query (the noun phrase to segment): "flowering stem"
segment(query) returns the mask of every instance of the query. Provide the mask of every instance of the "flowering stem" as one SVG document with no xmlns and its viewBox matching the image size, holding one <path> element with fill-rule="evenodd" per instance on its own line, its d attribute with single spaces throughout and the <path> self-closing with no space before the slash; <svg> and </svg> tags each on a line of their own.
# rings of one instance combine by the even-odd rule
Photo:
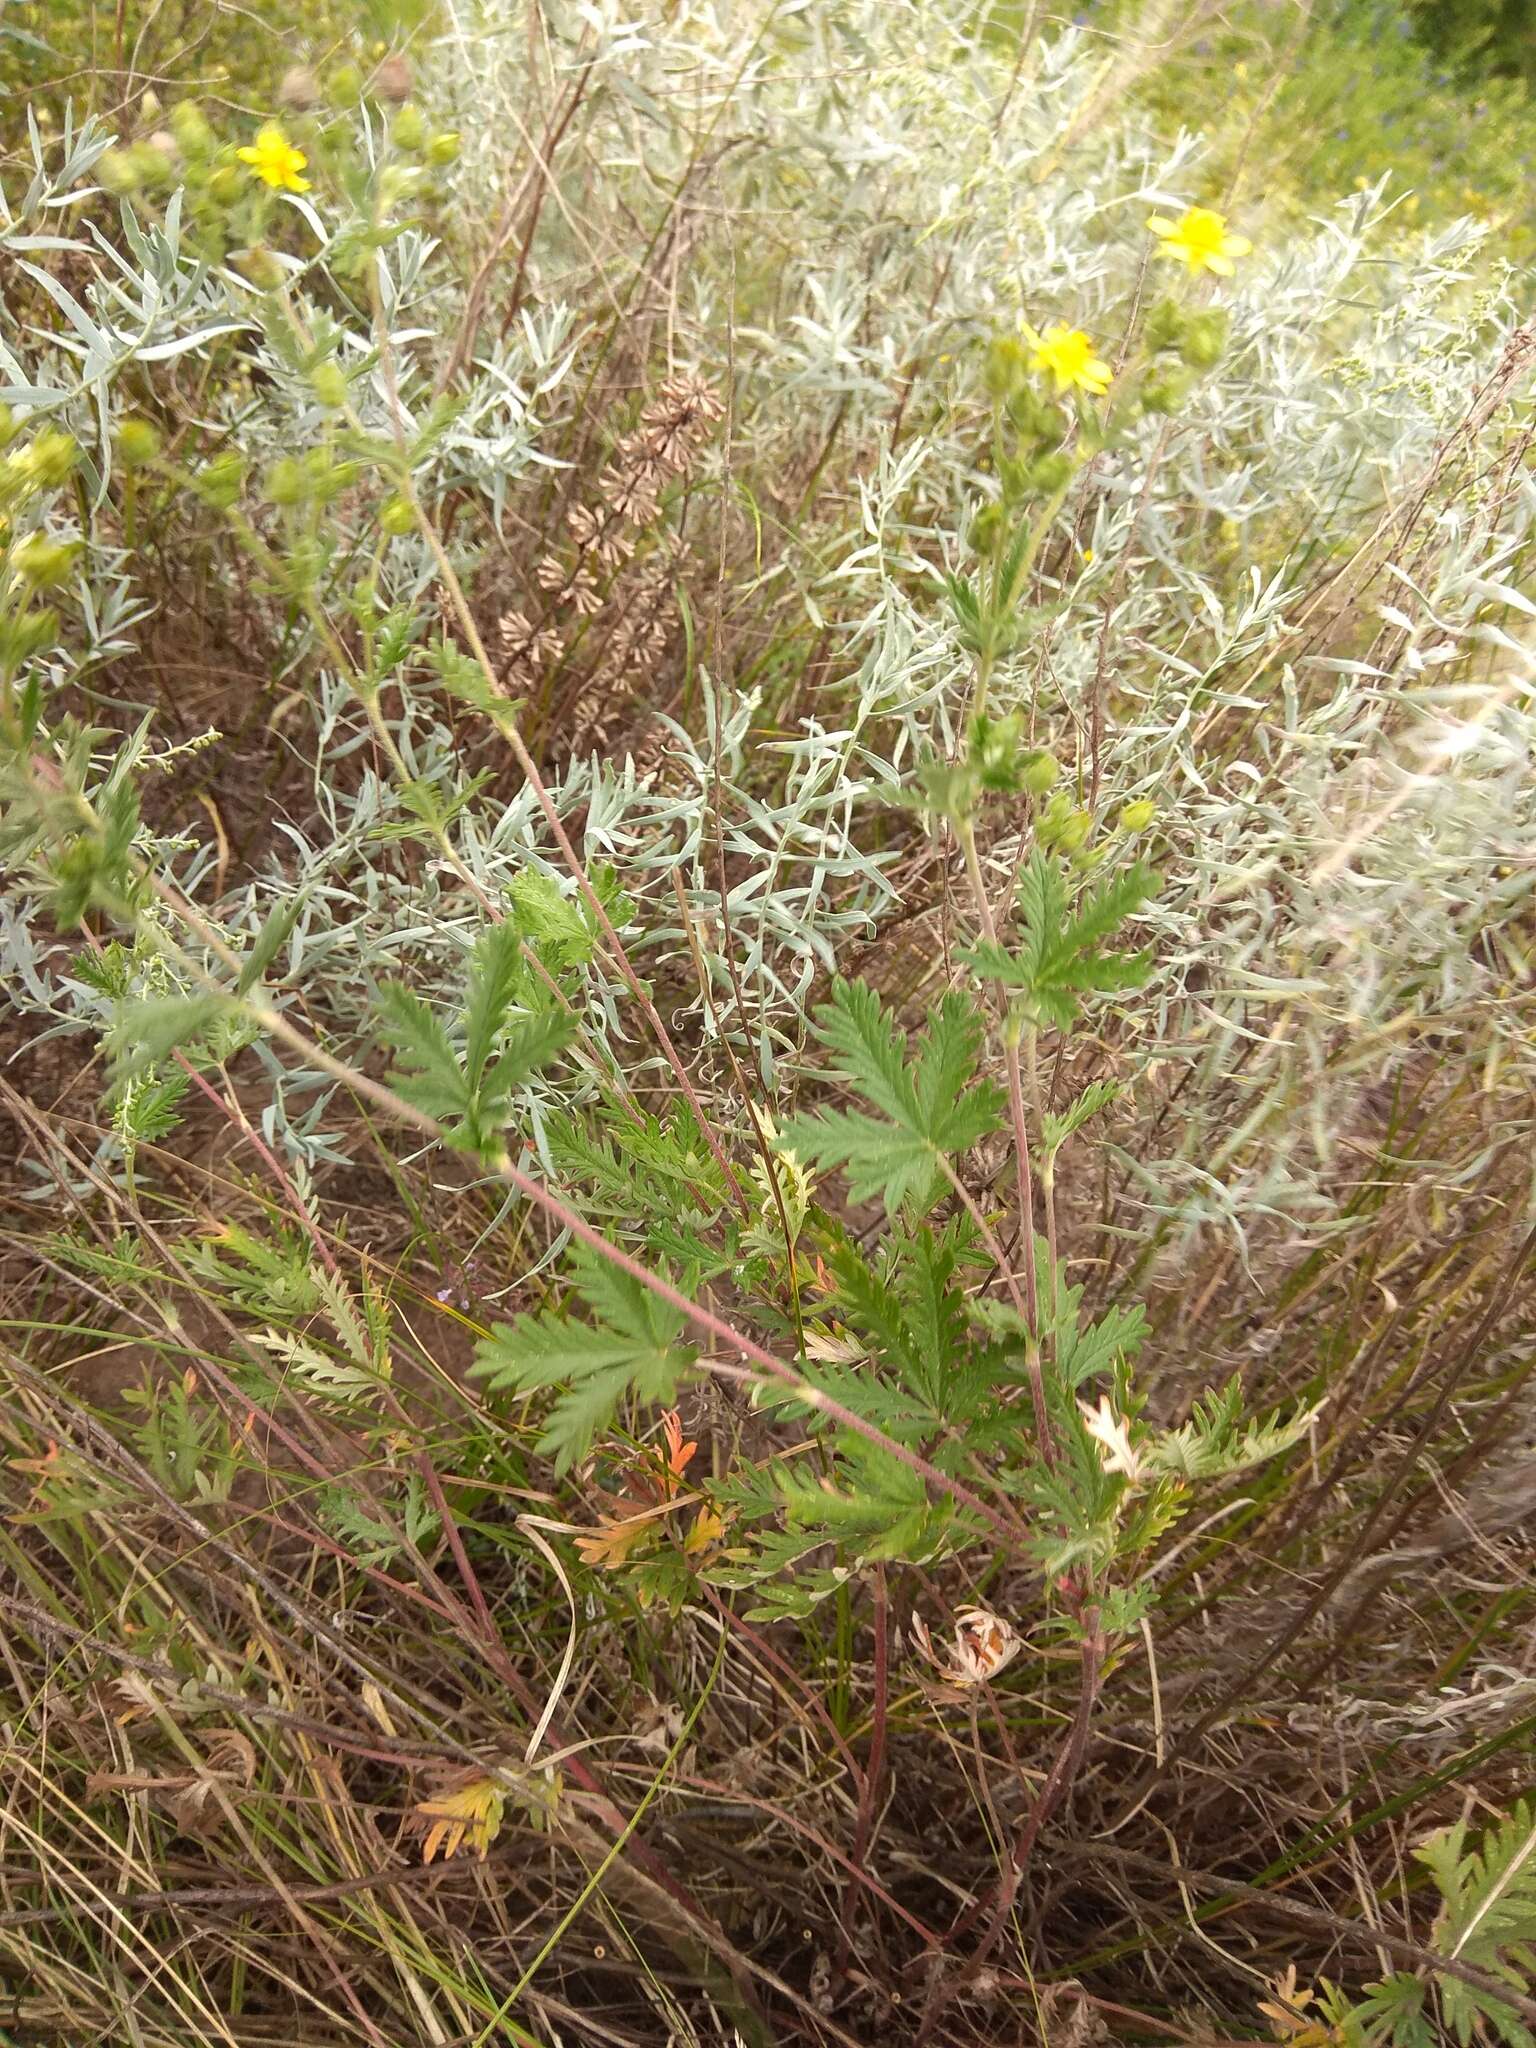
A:
<svg viewBox="0 0 1536 2048">
<path fill-rule="evenodd" d="M 1055 1446 L 1051 1431 L 1040 1356 L 1041 1328 L 1034 1230 L 1034 1194 L 1030 1144 L 1017 1042 L 1005 1023 L 1003 1041 L 1011 1124 L 1014 1138 L 1020 1230 L 1024 1257 L 1025 1297 L 1024 1312 L 1027 1328 L 1026 1360 L 1037 1438 L 1046 1466 L 1055 1466 Z M 987 941 L 996 944 L 997 930 L 980 867 L 972 819 L 966 818 L 957 827 L 978 915 Z"/>
</svg>

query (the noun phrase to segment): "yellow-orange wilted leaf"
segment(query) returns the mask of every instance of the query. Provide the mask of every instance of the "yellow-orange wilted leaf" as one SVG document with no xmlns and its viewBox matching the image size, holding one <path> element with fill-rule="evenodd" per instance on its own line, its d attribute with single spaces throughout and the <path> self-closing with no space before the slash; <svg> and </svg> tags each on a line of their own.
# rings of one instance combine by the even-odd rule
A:
<svg viewBox="0 0 1536 2048">
<path fill-rule="evenodd" d="M 726 1517 L 715 1509 L 707 1506 L 700 1508 L 689 1529 L 683 1544 L 685 1552 L 690 1555 L 697 1555 L 711 1548 L 723 1536 L 726 1526 Z"/>
<path fill-rule="evenodd" d="M 602 1522 L 593 1531 L 576 1537 L 576 1547 L 584 1562 L 605 1569 L 615 1569 L 629 1562 L 637 1546 L 653 1528 L 664 1509 L 653 1508 L 635 1516 Z"/>
<path fill-rule="evenodd" d="M 422 1861 L 430 1864 L 440 1851 L 446 1860 L 465 1849 L 483 1859 L 501 1829 L 506 1794 L 495 1780 L 481 1776 L 418 1803 L 412 1811 L 416 1823 L 427 1828 Z"/>
</svg>

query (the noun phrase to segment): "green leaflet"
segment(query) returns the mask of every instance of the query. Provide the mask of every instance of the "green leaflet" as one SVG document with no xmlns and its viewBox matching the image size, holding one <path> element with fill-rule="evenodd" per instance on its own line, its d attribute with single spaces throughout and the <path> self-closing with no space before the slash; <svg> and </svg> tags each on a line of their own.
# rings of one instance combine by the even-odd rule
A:
<svg viewBox="0 0 1536 2048">
<path fill-rule="evenodd" d="M 1002 1123 L 1003 1095 L 994 1082 L 973 1080 L 982 1042 L 983 1022 L 974 1005 L 961 995 L 946 996 L 934 1009 L 914 1051 L 868 984 L 837 982 L 831 1000 L 817 1011 L 817 1037 L 836 1056 L 829 1075 L 850 1085 L 878 1114 L 837 1110 L 789 1119 L 781 1133 L 781 1144 L 804 1163 L 845 1171 L 853 1201 L 881 1200 L 889 1213 L 904 1209 L 917 1216 L 930 1209 L 948 1183 L 942 1162 L 963 1152 Z"/>
<path fill-rule="evenodd" d="M 685 1318 L 630 1275 L 583 1247 L 572 1254 L 570 1281 L 593 1314 L 594 1321 L 582 1323 L 554 1310 L 528 1314 L 511 1324 L 498 1324 L 480 1344 L 472 1371 L 495 1389 L 525 1394 L 564 1384 L 548 1416 L 540 1447 L 552 1454 L 561 1472 L 587 1453 L 627 1397 L 651 1403 L 668 1402 L 696 1357 L 692 1347 L 678 1344 Z"/>
</svg>

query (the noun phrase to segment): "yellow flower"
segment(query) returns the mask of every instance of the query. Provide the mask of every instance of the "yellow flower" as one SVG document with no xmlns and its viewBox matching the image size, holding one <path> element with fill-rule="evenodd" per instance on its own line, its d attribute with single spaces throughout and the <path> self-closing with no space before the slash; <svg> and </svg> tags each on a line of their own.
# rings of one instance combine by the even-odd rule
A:
<svg viewBox="0 0 1536 2048">
<path fill-rule="evenodd" d="M 240 160 L 250 166 L 255 176 L 272 189 L 301 193 L 310 189 L 312 182 L 300 175 L 309 161 L 304 153 L 289 143 L 280 126 L 268 122 L 258 132 L 254 145 L 240 148 L 236 153 Z"/>
<path fill-rule="evenodd" d="M 1085 332 L 1057 323 L 1039 333 L 1025 323 L 1022 335 L 1032 351 L 1028 367 L 1033 371 L 1047 371 L 1052 375 L 1058 394 L 1080 389 L 1100 396 L 1107 390 L 1112 374 L 1110 366 L 1096 355 L 1094 344 Z"/>
<path fill-rule="evenodd" d="M 1225 215 L 1210 209 L 1195 207 L 1188 209 L 1177 222 L 1162 216 L 1152 216 L 1148 222 L 1149 230 L 1161 239 L 1163 253 L 1183 263 L 1196 275 L 1207 269 L 1219 276 L 1228 277 L 1234 275 L 1234 259 L 1250 254 L 1253 245 L 1247 237 L 1228 232 Z"/>
</svg>

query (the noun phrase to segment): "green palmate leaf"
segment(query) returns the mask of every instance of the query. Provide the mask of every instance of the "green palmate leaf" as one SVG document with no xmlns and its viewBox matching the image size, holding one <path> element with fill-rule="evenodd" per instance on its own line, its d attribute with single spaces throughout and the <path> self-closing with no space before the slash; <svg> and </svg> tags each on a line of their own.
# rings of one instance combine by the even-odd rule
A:
<svg viewBox="0 0 1536 2048">
<path fill-rule="evenodd" d="M 958 995 L 946 997 L 931 1014 L 913 1060 L 905 1037 L 867 984 L 838 982 L 831 1001 L 817 1011 L 817 1035 L 836 1057 L 830 1075 L 854 1088 L 879 1114 L 837 1110 L 790 1119 L 781 1133 L 781 1145 L 804 1163 L 846 1171 L 853 1200 L 881 1199 L 889 1212 L 905 1208 L 919 1215 L 930 1208 L 947 1182 L 942 1162 L 968 1148 L 1000 1125 L 1004 1098 L 994 1083 L 972 1083 L 983 1034 L 982 1020 L 972 1004 Z"/>
<path fill-rule="evenodd" d="M 464 1017 L 464 1077 L 471 1092 L 479 1089 L 501 1033 L 526 977 L 519 933 L 513 924 L 504 922 L 485 931 L 476 944 L 472 958 Z"/>
<path fill-rule="evenodd" d="M 860 1559 L 922 1562 L 935 1556 L 953 1525 L 953 1513 L 945 1502 L 931 1502 L 924 1477 L 863 1439 L 850 1436 L 841 1442 L 836 1476 L 827 1478 L 787 1469 L 778 1478 L 786 1518 L 793 1529 L 820 1532 L 824 1539 L 845 1546 Z"/>
<path fill-rule="evenodd" d="M 596 1320 L 582 1323 L 554 1310 L 521 1316 L 514 1325 L 498 1324 L 479 1346 L 472 1372 L 495 1388 L 522 1394 L 565 1384 L 549 1415 L 541 1447 L 553 1454 L 562 1472 L 589 1450 L 598 1435 L 610 1427 L 622 1401 L 629 1397 L 648 1402 L 670 1402 L 679 1380 L 694 1362 L 693 1348 L 678 1344 L 685 1318 L 634 1278 L 585 1248 L 573 1254 L 571 1279 Z"/>
<path fill-rule="evenodd" d="M 588 962 L 595 951 L 595 939 L 581 900 L 565 893 L 552 878 L 535 869 L 524 869 L 510 886 L 517 929 L 552 971 Z"/>
<path fill-rule="evenodd" d="M 1440 2036 L 1429 2009 L 1429 1986 L 1407 1972 L 1400 1972 L 1368 1988 L 1352 2016 L 1369 2048 L 1437 2048 Z"/>
<path fill-rule="evenodd" d="M 494 1153 L 511 1113 L 513 1091 L 551 1061 L 571 1036 L 572 1024 L 564 1012 L 547 1006 L 512 1014 L 515 1005 L 539 1000 L 521 956 L 521 937 L 510 921 L 483 933 L 472 954 L 463 1013 L 452 1030 L 426 1002 L 399 983 L 385 983 L 377 993 L 382 1028 L 397 1050 L 397 1065 L 389 1079 L 405 1099 L 444 1126 L 448 1141 L 464 1149 Z"/>
<path fill-rule="evenodd" d="M 377 992 L 383 1030 L 396 1047 L 399 1064 L 388 1078 L 406 1100 L 441 1122 L 462 1117 L 466 1102 L 465 1079 L 449 1035 L 436 1012 L 422 999 L 398 983 L 386 983 Z"/>
<path fill-rule="evenodd" d="M 1020 941 L 1012 952 L 998 942 L 980 941 L 959 956 L 983 974 L 1017 991 L 1029 1021 L 1064 1029 L 1074 1022 L 1083 996 L 1141 986 L 1150 972 L 1150 954 L 1118 955 L 1102 953 L 1101 944 L 1159 890 L 1159 878 L 1147 864 L 1137 862 L 1087 897 L 1074 911 L 1069 911 L 1066 885 L 1058 865 L 1038 849 L 1024 868 L 1018 890 Z"/>
</svg>

